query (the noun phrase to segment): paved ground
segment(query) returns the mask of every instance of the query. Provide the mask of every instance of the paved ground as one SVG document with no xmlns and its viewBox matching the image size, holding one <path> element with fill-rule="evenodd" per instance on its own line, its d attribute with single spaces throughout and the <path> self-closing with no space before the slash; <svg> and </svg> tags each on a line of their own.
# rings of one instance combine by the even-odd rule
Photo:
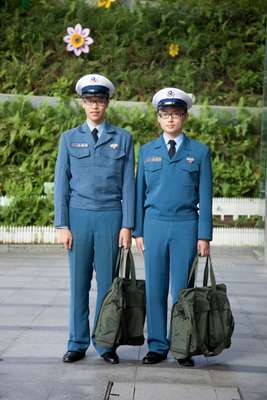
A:
<svg viewBox="0 0 267 400">
<path fill-rule="evenodd" d="M 181 368 L 170 354 L 168 360 L 156 366 L 142 366 L 140 361 L 146 352 L 145 346 L 135 348 L 123 347 L 119 349 L 121 364 L 117 366 L 106 365 L 96 354 L 91 347 L 85 359 L 73 365 L 63 364 L 61 360 L 67 338 L 68 269 L 66 255 L 60 250 L 41 248 L 27 248 L 22 251 L 13 247 L 9 253 L 7 247 L 0 247 L 0 400 L 104 400 L 108 382 L 115 382 L 106 400 L 118 399 L 123 400 L 216 400 L 267 400 L 267 268 L 263 266 L 262 258 L 251 250 L 213 249 L 213 261 L 218 281 L 224 281 L 227 285 L 236 322 L 232 348 L 213 358 L 196 357 L 196 367 L 192 369 Z M 135 254 L 138 276 L 143 276 L 142 258 Z M 94 283 L 91 298 L 93 304 L 95 299 L 95 285 Z"/>
</svg>

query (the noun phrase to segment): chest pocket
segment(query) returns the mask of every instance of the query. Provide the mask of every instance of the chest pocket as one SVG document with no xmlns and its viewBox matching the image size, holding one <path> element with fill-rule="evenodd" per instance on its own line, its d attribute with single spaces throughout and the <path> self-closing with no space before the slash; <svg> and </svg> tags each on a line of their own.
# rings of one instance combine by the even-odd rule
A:
<svg viewBox="0 0 267 400">
<path fill-rule="evenodd" d="M 180 165 L 179 166 L 182 176 L 182 181 L 184 185 L 189 186 L 195 186 L 198 184 L 199 178 L 199 165 L 195 163 L 189 164 L 191 163 L 185 162 Z"/>
<path fill-rule="evenodd" d="M 151 171 L 151 172 L 159 170 L 162 168 L 162 164 L 161 161 L 159 162 L 145 162 L 144 167 L 146 172 L 147 171 Z"/>
<path fill-rule="evenodd" d="M 146 162 L 144 163 L 145 177 L 146 183 L 148 190 L 158 186 L 160 182 L 160 178 L 162 167 L 162 162 L 160 161 L 156 161 L 158 162 Z"/>
<path fill-rule="evenodd" d="M 69 152 L 70 154 L 70 161 L 71 167 L 75 172 L 82 168 L 88 167 L 89 163 L 90 155 L 90 151 L 89 147 L 80 148 L 72 147 L 71 147 Z"/>
<path fill-rule="evenodd" d="M 109 158 L 107 159 L 118 160 L 125 157 L 126 153 L 125 152 L 120 150 L 121 151 L 111 150 L 113 151 L 108 150 L 110 151 L 105 151 L 103 154 L 103 156 Z"/>
<path fill-rule="evenodd" d="M 99 167 L 106 168 L 110 168 L 112 172 L 113 171 L 118 171 L 122 170 L 123 164 L 126 154 L 123 150 L 119 149 L 114 149 L 116 150 L 110 149 L 103 149 L 103 150 L 99 156 L 96 156 L 95 161 L 96 165 Z"/>
<path fill-rule="evenodd" d="M 76 158 L 82 158 L 86 157 L 90 155 L 90 151 L 88 147 L 84 147 L 86 148 L 71 148 L 70 152 L 71 156 L 75 157 Z"/>
</svg>

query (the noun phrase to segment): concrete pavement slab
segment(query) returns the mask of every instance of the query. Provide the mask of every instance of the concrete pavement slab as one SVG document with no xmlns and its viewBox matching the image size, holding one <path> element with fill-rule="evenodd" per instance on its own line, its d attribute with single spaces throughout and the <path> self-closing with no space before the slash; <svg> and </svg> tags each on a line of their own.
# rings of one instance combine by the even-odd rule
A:
<svg viewBox="0 0 267 400">
<path fill-rule="evenodd" d="M 0 313 L 0 319 L 1 323 L 6 325 L 15 326 L 19 324 L 23 324 L 27 325 L 31 323 L 34 319 L 40 312 L 40 309 L 35 307 L 18 307 L 14 306 L 6 307 L 1 306 Z"/>
<path fill-rule="evenodd" d="M 250 392 L 257 393 L 262 396 L 265 396 L 263 400 L 266 400 L 267 396 L 267 378 L 266 369 L 252 367 L 250 368 L 241 364 L 234 367 L 228 367 L 223 367 L 217 370 L 218 371 L 209 369 L 209 372 L 214 385 L 227 386 L 237 386 L 240 390 L 243 397 L 243 393 Z"/>
<path fill-rule="evenodd" d="M 137 382 L 146 382 L 148 381 L 152 384 L 159 382 L 164 383 L 188 384 L 201 385 L 211 385 L 212 381 L 210 375 L 208 371 L 202 369 L 192 368 L 179 368 L 177 362 L 173 360 L 172 364 L 171 362 L 164 363 L 149 367 L 150 366 L 139 366 L 137 370 L 136 379 Z"/>
<path fill-rule="evenodd" d="M 8 297 L 16 293 L 17 291 L 17 289 L 0 288 L 0 303 L 4 302 Z"/>
<path fill-rule="evenodd" d="M 188 385 L 181 384 L 177 385 L 173 384 L 152 383 L 144 383 L 136 382 L 136 385 L 125 383 L 115 383 L 112 389 L 112 396 L 119 395 L 120 400 L 151 400 L 152 397 L 155 400 L 194 400 L 198 399 L 213 400 L 241 400 L 240 395 L 237 388 L 214 388 L 209 386 L 193 385 L 194 384 Z"/>
<path fill-rule="evenodd" d="M 52 344 L 57 344 L 61 345 L 62 343 L 65 344 L 67 339 L 67 332 L 65 331 L 53 330 L 53 332 L 50 331 L 52 330 L 45 330 L 47 331 L 41 330 L 26 329 L 21 331 L 19 336 L 16 340 L 16 345 L 30 344 L 41 345 L 44 343 L 49 345 Z M 10 330 L 9 333 L 10 335 Z M 1 335 L 2 337 L 2 332 Z"/>
<path fill-rule="evenodd" d="M 70 387 L 66 387 L 66 385 L 58 385 L 54 388 L 46 399 L 47 400 L 104 400 L 105 388 L 102 388 L 97 385 L 96 386 L 88 384 L 82 385 L 77 385 Z"/>
<path fill-rule="evenodd" d="M 5 253 L 0 251 L 0 359 L 0 399 L 11 400 L 67 400 L 104 400 L 104 393 L 109 381 L 125 389 L 134 387 L 136 395 L 147 396 L 141 399 L 157 400 L 153 394 L 161 395 L 160 400 L 175 400 L 174 394 L 181 392 L 179 399 L 186 400 L 190 393 L 192 399 L 203 400 L 228 400 L 227 395 L 234 397 L 238 386 L 244 400 L 267 400 L 267 305 L 264 290 L 267 284 L 267 271 L 249 248 L 241 251 L 237 249 L 213 249 L 213 260 L 217 281 L 226 281 L 236 323 L 232 347 L 216 357 L 208 359 L 202 356 L 195 357 L 196 367 L 191 369 L 181 368 L 170 353 L 167 360 L 155 366 L 145 366 L 140 362 L 147 351 L 147 344 L 140 347 L 122 346 L 117 350 L 122 363 L 116 366 L 106 364 L 90 346 L 86 358 L 74 364 L 62 364 L 62 356 L 66 349 L 68 317 L 68 270 L 66 254 L 59 248 L 39 253 L 32 247 L 27 252 Z M 96 284 L 94 276 L 90 298 L 91 311 L 90 318 L 91 324 L 94 316 L 94 306 L 96 298 Z M 143 260 L 141 255 L 135 253 L 138 278 L 144 277 Z M 203 271 L 203 261 L 201 261 L 198 281 L 201 285 L 201 271 Z"/>
<path fill-rule="evenodd" d="M 247 338 L 237 337 L 235 336 L 232 340 L 232 344 L 231 348 L 233 351 L 240 352 L 254 352 L 258 353 L 259 352 L 266 352 L 266 347 L 263 340 L 255 338 Z"/>
<path fill-rule="evenodd" d="M 266 400 L 266 394 L 257 393 L 251 392 L 249 392 L 245 391 L 247 392 L 242 392 L 242 400 Z"/>
<path fill-rule="evenodd" d="M 4 359 L 8 357 L 19 358 L 29 357 L 32 358 L 37 357 L 38 359 L 43 358 L 48 358 L 58 356 L 58 358 L 61 358 L 64 352 L 66 347 L 64 342 L 58 343 L 47 343 L 43 342 L 42 344 L 38 343 L 31 343 L 31 344 L 23 342 L 16 342 L 13 346 L 10 345 L 4 352 L 3 350 L 2 356 Z"/>
<path fill-rule="evenodd" d="M 20 329 L 16 330 L 1 330 L 0 337 L 0 353 L 4 354 L 3 353 L 13 342 L 17 341 L 17 338 L 22 334 L 22 330 L 18 330 Z"/>
</svg>

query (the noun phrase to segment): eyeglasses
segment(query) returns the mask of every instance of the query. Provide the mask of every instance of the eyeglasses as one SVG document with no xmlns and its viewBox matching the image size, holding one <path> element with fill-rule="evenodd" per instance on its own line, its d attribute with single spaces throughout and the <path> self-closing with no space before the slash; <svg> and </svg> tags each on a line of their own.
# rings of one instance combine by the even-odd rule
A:
<svg viewBox="0 0 267 400">
<path fill-rule="evenodd" d="M 104 105 L 107 103 L 107 99 L 106 98 L 98 97 L 100 98 L 87 97 L 83 97 L 83 102 L 86 104 L 91 106 L 94 105 L 94 104 L 103 106 Z"/>
<path fill-rule="evenodd" d="M 183 112 L 174 112 L 172 113 L 158 113 L 159 117 L 166 120 L 167 119 L 169 118 L 174 119 L 178 119 L 184 117 L 186 114 Z"/>
</svg>

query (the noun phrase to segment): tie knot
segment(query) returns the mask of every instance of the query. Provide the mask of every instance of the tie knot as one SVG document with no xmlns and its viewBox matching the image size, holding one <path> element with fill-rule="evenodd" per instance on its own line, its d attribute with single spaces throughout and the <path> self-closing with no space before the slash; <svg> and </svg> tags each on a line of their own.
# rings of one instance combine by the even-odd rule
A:
<svg viewBox="0 0 267 400">
<path fill-rule="evenodd" d="M 176 142 L 173 140 L 169 140 L 168 144 L 172 147 L 175 147 L 176 146 Z"/>
<path fill-rule="evenodd" d="M 96 143 L 98 139 L 98 134 L 97 136 L 98 132 L 98 130 L 99 129 L 95 128 L 91 131 L 93 132 L 91 132 L 95 142 Z"/>
</svg>

